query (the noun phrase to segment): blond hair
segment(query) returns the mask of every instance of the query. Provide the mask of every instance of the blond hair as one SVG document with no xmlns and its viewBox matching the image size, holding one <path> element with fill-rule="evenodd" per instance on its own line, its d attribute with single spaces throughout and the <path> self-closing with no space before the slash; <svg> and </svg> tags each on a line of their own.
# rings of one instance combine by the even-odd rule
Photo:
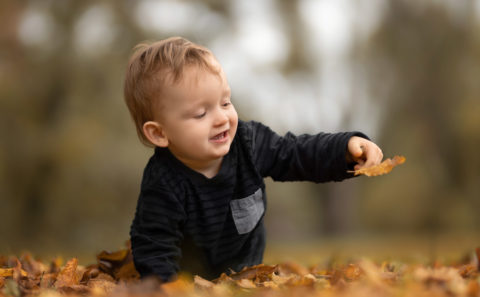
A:
<svg viewBox="0 0 480 297">
<path fill-rule="evenodd" d="M 154 120 L 154 115 L 153 110 L 161 96 L 162 91 L 166 86 L 168 77 L 173 85 L 182 79 L 185 67 L 193 65 L 206 69 L 217 74 L 219 70 L 212 64 L 211 59 L 213 55 L 210 50 L 181 37 L 172 37 L 167 39 L 162 40 L 152 43 L 141 43 L 136 46 L 128 64 L 124 86 L 124 98 L 136 127 L 137 133 L 142 143 L 148 146 L 153 146 L 143 132 L 143 126 L 145 122 Z"/>
</svg>

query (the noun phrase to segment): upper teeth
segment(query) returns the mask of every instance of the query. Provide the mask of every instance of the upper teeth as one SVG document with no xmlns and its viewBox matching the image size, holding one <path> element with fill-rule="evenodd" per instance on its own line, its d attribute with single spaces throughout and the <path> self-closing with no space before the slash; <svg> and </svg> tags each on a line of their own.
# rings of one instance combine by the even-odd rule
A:
<svg viewBox="0 0 480 297">
<path fill-rule="evenodd" d="M 224 133 L 222 133 L 214 137 L 214 139 L 219 139 L 223 137 Z"/>
</svg>

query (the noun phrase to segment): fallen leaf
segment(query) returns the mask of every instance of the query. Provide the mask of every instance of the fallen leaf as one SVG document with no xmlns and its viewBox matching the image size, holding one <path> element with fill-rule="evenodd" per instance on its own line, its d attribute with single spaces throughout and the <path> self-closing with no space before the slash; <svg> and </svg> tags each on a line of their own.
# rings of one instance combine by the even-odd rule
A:
<svg viewBox="0 0 480 297">
<path fill-rule="evenodd" d="M 126 244 L 127 248 L 119 251 L 111 252 L 103 251 L 97 255 L 98 267 L 100 270 L 109 274 L 117 280 L 123 279 L 124 280 L 133 280 L 141 278 L 139 274 L 136 270 L 134 265 L 133 258 L 129 241 Z"/>
<path fill-rule="evenodd" d="M 195 275 L 194 278 L 194 286 L 197 288 L 206 289 L 210 289 L 214 287 L 215 285 L 214 283 L 203 278 L 197 275 Z"/>
<path fill-rule="evenodd" d="M 254 280 L 255 279 L 261 279 L 266 277 L 270 274 L 276 272 L 278 272 L 278 266 L 276 265 L 272 266 L 268 265 L 261 264 L 249 267 L 244 267 L 241 271 L 230 274 L 229 277 L 233 279 L 233 280 L 246 279 Z"/>
<path fill-rule="evenodd" d="M 278 270 L 280 274 L 289 274 L 306 275 L 310 273 L 306 268 L 301 265 L 294 262 L 287 262 L 278 265 Z"/>
<path fill-rule="evenodd" d="M 249 279 L 240 279 L 236 281 L 237 286 L 238 286 L 245 289 L 252 289 L 256 288 L 256 287 L 255 283 L 251 280 Z"/>
<path fill-rule="evenodd" d="M 122 262 L 127 256 L 129 251 L 125 249 L 126 250 L 121 250 L 114 252 L 102 251 L 101 253 L 97 255 L 97 259 L 104 261 L 115 262 Z"/>
<path fill-rule="evenodd" d="M 361 274 L 360 267 L 357 265 L 353 264 L 349 264 L 344 270 L 344 275 L 345 279 L 349 281 L 358 280 Z"/>
<path fill-rule="evenodd" d="M 58 287 L 57 290 L 66 294 L 70 294 L 74 295 L 79 294 L 85 295 L 89 293 L 90 293 L 90 289 L 88 286 L 79 284 L 74 284 L 76 285 L 64 286 Z"/>
<path fill-rule="evenodd" d="M 315 280 L 316 280 L 314 276 L 310 274 L 308 274 L 304 276 L 296 275 L 288 280 L 286 283 L 287 286 L 296 287 L 313 287 L 314 283 L 315 285 Z"/>
<path fill-rule="evenodd" d="M 18 282 L 21 278 L 27 277 L 27 272 L 22 269 L 22 267 L 21 263 L 17 258 L 16 260 L 16 266 L 12 268 L 13 272 L 12 276 L 14 280 Z"/>
<path fill-rule="evenodd" d="M 75 258 L 73 258 L 67 262 L 65 266 L 60 272 L 57 277 L 55 284 L 54 283 L 55 288 L 66 287 L 70 287 L 79 284 L 79 280 L 78 280 L 76 271 L 77 269 L 78 264 L 78 260 Z"/>
<path fill-rule="evenodd" d="M 378 267 L 372 262 L 368 260 L 364 259 L 359 264 L 360 267 L 364 273 L 368 282 L 376 286 L 382 286 L 383 284 L 382 274 L 380 268 Z"/>
<path fill-rule="evenodd" d="M 56 281 L 58 273 L 44 273 L 40 278 L 40 282 L 39 284 L 41 288 L 51 288 L 54 284 Z"/>
<path fill-rule="evenodd" d="M 13 275 L 13 268 L 0 268 L 0 277 L 12 277 Z"/>
<path fill-rule="evenodd" d="M 87 283 L 90 279 L 95 278 L 99 275 L 100 272 L 98 268 L 98 265 L 91 265 L 87 267 L 83 274 L 80 280 L 80 283 Z"/>
<path fill-rule="evenodd" d="M 445 289 L 456 294 L 464 294 L 467 289 L 467 285 L 463 279 L 458 272 L 458 270 L 451 267 L 430 268 L 418 267 L 414 272 L 414 277 L 418 280 L 424 283 L 427 287 L 436 286 Z"/>
<path fill-rule="evenodd" d="M 353 172 L 355 176 L 363 174 L 370 177 L 371 176 L 377 176 L 389 173 L 396 166 L 404 163 L 406 159 L 404 156 L 394 156 L 392 159 L 388 158 L 381 163 L 377 165 L 374 166 L 353 171 L 347 171 L 351 173 Z"/>
<path fill-rule="evenodd" d="M 48 269 L 44 264 L 39 261 L 35 260 L 30 253 L 24 253 L 20 259 L 21 265 L 22 263 L 22 268 L 30 275 L 34 276 L 38 276 L 43 273 L 49 270 Z"/>
<path fill-rule="evenodd" d="M 473 264 L 465 264 L 467 265 L 462 265 L 459 269 L 458 273 L 459 273 L 461 277 L 466 278 L 476 278 L 476 277 L 478 274 L 477 266 Z"/>
<path fill-rule="evenodd" d="M 88 281 L 87 286 L 91 289 L 96 291 L 97 292 L 103 292 L 104 294 L 108 294 L 112 292 L 116 287 L 118 285 L 114 282 L 103 279 L 92 279 Z"/>
<path fill-rule="evenodd" d="M 466 295 L 469 296 L 479 296 L 480 290 L 480 286 L 477 280 L 471 280 L 468 282 Z"/>
<path fill-rule="evenodd" d="M 133 260 L 125 263 L 117 269 L 114 273 L 115 280 L 116 279 L 129 280 L 133 280 L 141 278 L 140 277 L 139 273 L 136 271 Z"/>
<path fill-rule="evenodd" d="M 217 284 L 227 284 L 234 283 L 234 280 L 225 273 L 222 273 L 218 278 L 213 280 L 214 283 Z"/>
<path fill-rule="evenodd" d="M 110 275 L 102 272 L 101 271 L 95 279 L 103 279 L 108 281 L 115 282 L 115 279 Z"/>
<path fill-rule="evenodd" d="M 282 276 L 274 274 L 272 276 L 272 281 L 265 283 L 271 283 L 275 284 L 276 287 L 278 287 L 285 284 L 290 280 L 291 276 Z"/>
<path fill-rule="evenodd" d="M 174 281 L 162 284 L 161 287 L 162 291 L 166 293 L 167 296 L 176 296 L 180 294 L 184 294 L 188 293 L 193 292 L 194 286 L 190 280 L 185 276 L 183 275 L 179 275 L 177 279 Z"/>
<path fill-rule="evenodd" d="M 365 259 L 352 263 L 345 263 L 337 258 L 334 266 L 331 261 L 306 269 L 295 262 L 281 263 L 277 265 L 257 265 L 243 268 L 239 273 L 232 271 L 230 275 L 223 274 L 213 282 L 196 275 L 193 279 L 187 274 L 180 273 L 176 281 L 162 284 L 157 278 L 146 278 L 139 280 L 130 278 L 130 254 L 124 252 L 116 254 L 111 252 L 108 256 L 114 255 L 109 260 L 115 260 L 115 276 L 101 271 L 97 263 L 86 267 L 79 264 L 75 258 L 68 261 L 59 273 L 44 271 L 38 276 L 38 272 L 49 266 L 25 256 L 19 260 L 15 257 L 9 257 L 0 268 L 0 296 L 27 297 L 106 297 L 110 296 L 127 297 L 141 296 L 148 297 L 168 297 L 172 296 L 195 297 L 221 297 L 246 296 L 264 297 L 315 296 L 339 297 L 354 296 L 364 297 L 371 296 L 416 296 L 429 297 L 438 296 L 461 297 L 480 297 L 480 281 L 476 259 L 446 265 L 437 259 L 429 265 L 413 265 L 390 261 L 378 263 Z"/>
</svg>

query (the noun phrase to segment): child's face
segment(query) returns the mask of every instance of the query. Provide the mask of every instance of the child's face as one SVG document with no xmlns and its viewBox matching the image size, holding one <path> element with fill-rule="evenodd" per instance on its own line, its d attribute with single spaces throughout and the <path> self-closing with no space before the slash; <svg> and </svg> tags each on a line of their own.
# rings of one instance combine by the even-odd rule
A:
<svg viewBox="0 0 480 297">
<path fill-rule="evenodd" d="M 231 102 L 231 94 L 229 85 L 222 70 L 218 75 L 191 65 L 185 71 L 181 81 L 166 88 L 162 94 L 160 111 L 161 119 L 160 124 L 167 140 L 169 150 L 180 160 L 192 168 L 205 165 L 212 161 L 221 159 L 229 150 L 237 129 L 238 117 L 235 109 Z"/>
</svg>

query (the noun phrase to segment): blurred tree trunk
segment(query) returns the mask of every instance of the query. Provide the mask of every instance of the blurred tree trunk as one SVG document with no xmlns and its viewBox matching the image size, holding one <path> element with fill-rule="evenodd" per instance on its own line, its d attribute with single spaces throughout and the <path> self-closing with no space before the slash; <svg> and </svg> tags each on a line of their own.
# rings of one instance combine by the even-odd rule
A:
<svg viewBox="0 0 480 297">
<path fill-rule="evenodd" d="M 322 234 L 328 236 L 344 235 L 350 233 L 355 230 L 354 222 L 356 222 L 357 214 L 356 203 L 358 203 L 355 198 L 356 185 L 350 181 L 345 181 L 340 184 L 336 183 L 330 183 L 318 185 L 319 198 L 322 212 L 322 225 L 320 229 Z"/>
<path fill-rule="evenodd" d="M 286 74 L 294 72 L 304 72 L 311 75 L 313 71 L 311 61 L 309 61 L 305 49 L 305 44 L 304 35 L 305 29 L 299 11 L 299 0 L 283 0 L 277 2 L 279 13 L 280 14 L 284 24 L 288 24 L 283 28 L 289 41 L 290 49 L 289 54 L 282 68 L 282 72 Z"/>
</svg>

